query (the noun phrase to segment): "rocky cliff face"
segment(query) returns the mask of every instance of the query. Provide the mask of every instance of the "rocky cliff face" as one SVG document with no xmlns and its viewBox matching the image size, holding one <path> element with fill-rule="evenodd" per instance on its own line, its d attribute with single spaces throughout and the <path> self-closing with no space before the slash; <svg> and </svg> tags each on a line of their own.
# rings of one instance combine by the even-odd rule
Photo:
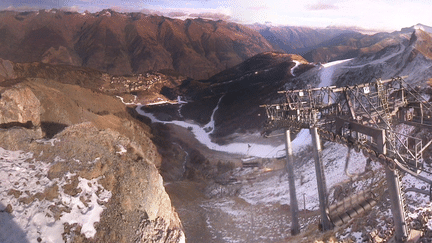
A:
<svg viewBox="0 0 432 243">
<path fill-rule="evenodd" d="M 207 78 L 218 72 L 238 64 L 249 57 L 262 52 L 272 50 L 271 46 L 259 33 L 241 25 L 219 21 L 212 21 L 200 19 L 189 19 L 185 21 L 136 13 L 123 14 L 110 10 L 106 10 L 93 14 L 83 14 L 60 11 L 47 11 L 43 10 L 38 12 L 26 12 L 22 13 L 6 11 L 0 13 L 0 57 L 15 62 L 33 62 L 40 61 L 53 64 L 65 64 L 89 67 L 112 74 L 121 75 L 136 73 L 143 73 L 150 70 L 173 69 L 185 75 L 195 78 Z"/>
<path fill-rule="evenodd" d="M 18 222 L 20 230 L 0 235 L 0 241 L 35 239 L 44 242 L 178 242 L 185 241 L 181 223 L 163 186 L 163 182 L 157 168 L 160 164 L 161 158 L 150 138 L 149 127 L 136 123 L 125 110 L 124 106 L 119 100 L 73 85 L 60 83 L 45 79 L 19 79 L 0 83 L 0 135 L 0 176 L 5 179 L 1 183 L 0 222 L 11 229 L 14 222 Z"/>
</svg>

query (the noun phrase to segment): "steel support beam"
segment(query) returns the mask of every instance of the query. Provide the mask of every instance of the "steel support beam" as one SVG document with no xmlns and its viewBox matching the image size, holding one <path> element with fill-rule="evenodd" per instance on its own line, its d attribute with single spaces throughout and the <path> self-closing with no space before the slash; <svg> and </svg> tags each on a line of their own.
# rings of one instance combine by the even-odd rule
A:
<svg viewBox="0 0 432 243">
<path fill-rule="evenodd" d="M 325 231 L 329 230 L 333 228 L 333 226 L 328 217 L 326 210 L 328 205 L 327 198 L 327 187 L 325 178 L 324 171 L 323 163 L 321 159 L 321 147 L 319 135 L 316 127 L 310 127 L 310 131 L 312 139 L 312 145 L 314 154 L 315 164 L 317 183 L 319 198 L 319 203 L 321 218 L 321 222 L 322 230 Z"/>
<path fill-rule="evenodd" d="M 373 138 L 373 140 L 376 144 L 376 147 L 374 146 L 377 151 L 381 154 L 386 154 L 386 148 L 385 144 L 386 144 L 385 130 L 378 128 L 372 127 L 358 123 L 354 121 L 352 121 L 348 120 L 337 117 L 335 118 L 336 130 L 336 134 L 342 135 L 342 129 L 346 123 L 347 125 L 348 123 L 348 129 L 352 131 L 356 131 L 358 133 L 364 134 Z"/>
<path fill-rule="evenodd" d="M 293 154 L 290 135 L 290 131 L 288 128 L 285 132 L 286 155 L 286 165 L 285 167 L 288 174 L 289 187 L 290 195 L 290 209 L 292 218 L 291 221 L 291 233 L 292 235 L 296 235 L 300 233 L 300 228 L 298 216 L 298 204 L 296 194 L 295 181 L 294 168 L 293 164 L 294 164 Z"/>
<path fill-rule="evenodd" d="M 404 242 L 408 239 L 409 233 L 408 228 L 406 224 L 405 215 L 402 203 L 402 198 L 400 194 L 400 182 L 398 178 L 397 171 L 395 170 L 391 170 L 387 165 L 385 170 L 388 189 L 389 191 L 389 195 L 391 203 L 391 208 L 393 216 L 395 228 L 395 238 L 396 242 Z"/>
<path fill-rule="evenodd" d="M 406 221 L 405 212 L 402 203 L 403 197 L 402 199 L 400 181 L 398 177 L 398 173 L 401 173 L 396 170 L 390 170 L 389 166 L 385 166 L 386 180 L 389 193 L 389 197 L 391 204 L 391 209 L 393 217 L 394 224 L 395 230 L 395 242 L 405 242 L 409 235 L 409 230 L 407 226 Z M 377 138 L 377 145 L 379 153 L 386 154 L 385 137 L 385 130 L 382 130 L 379 136 L 383 138 Z"/>
</svg>

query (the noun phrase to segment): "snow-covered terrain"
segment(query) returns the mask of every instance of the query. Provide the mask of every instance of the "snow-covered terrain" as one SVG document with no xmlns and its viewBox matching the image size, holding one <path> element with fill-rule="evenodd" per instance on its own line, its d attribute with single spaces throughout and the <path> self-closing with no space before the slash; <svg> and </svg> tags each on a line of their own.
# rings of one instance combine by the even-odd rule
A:
<svg viewBox="0 0 432 243">
<path fill-rule="evenodd" d="M 278 177 L 271 177 L 267 179 L 253 184 L 253 186 L 244 186 L 240 195 L 241 198 L 252 204 L 266 204 L 270 203 L 289 204 L 289 190 L 287 176 L 283 176 L 282 179 Z M 314 160 L 312 158 L 302 165 L 295 168 L 296 180 L 296 190 L 299 195 L 299 203 L 303 207 L 300 209 L 313 210 L 318 209 L 318 198 Z M 327 187 L 330 188 L 334 185 L 350 178 L 344 172 L 345 161 L 348 153 L 348 149 L 340 144 L 332 143 L 327 143 L 322 155 L 325 171 L 325 176 L 327 180 Z M 349 172 L 352 173 L 358 173 L 363 172 L 366 164 L 366 159 L 362 154 L 351 151 Z M 297 154 L 302 151 L 297 150 L 293 152 Z M 307 200 L 303 203 L 303 197 Z M 307 207 L 303 208 L 304 204 Z"/>
<path fill-rule="evenodd" d="M 319 73 L 321 82 L 320 83 L 318 86 L 319 88 L 333 85 L 333 75 L 336 69 L 342 67 L 340 66 L 344 66 L 344 64 L 353 59 L 347 59 L 343 60 L 340 60 L 328 63 L 321 65 L 323 66 Z"/>
<path fill-rule="evenodd" d="M 377 53 L 366 55 L 356 58 L 342 66 L 337 66 L 337 68 L 334 72 L 339 80 L 335 80 L 336 85 L 351 85 L 366 82 L 370 82 L 378 78 L 385 80 L 400 76 L 409 76 L 404 80 L 415 85 L 419 85 L 425 87 L 427 86 L 427 81 L 431 79 L 432 75 L 432 60 L 419 53 L 419 52 L 414 41 L 414 44 L 408 45 L 401 44 L 397 45 L 389 46 Z"/>
<path fill-rule="evenodd" d="M 98 179 L 88 180 L 78 176 L 78 184 L 79 192 L 73 196 L 65 192 L 64 186 L 70 183 L 75 174 L 68 173 L 62 178 L 49 180 L 48 172 L 52 164 L 37 160 L 33 153 L 27 153 L 20 151 L 9 151 L 0 147 L 0 193 L 1 197 L 0 206 L 0 242 L 4 243 L 29 242 L 35 243 L 40 242 L 68 242 L 69 236 L 64 230 L 64 224 L 69 224 L 72 228 L 81 227 L 81 233 L 88 238 L 92 238 L 96 232 L 93 224 L 100 220 L 100 215 L 104 208 L 103 203 L 108 201 L 111 197 L 111 192 L 106 190 L 98 183 Z M 58 161 L 63 160 L 57 156 Z"/>
</svg>

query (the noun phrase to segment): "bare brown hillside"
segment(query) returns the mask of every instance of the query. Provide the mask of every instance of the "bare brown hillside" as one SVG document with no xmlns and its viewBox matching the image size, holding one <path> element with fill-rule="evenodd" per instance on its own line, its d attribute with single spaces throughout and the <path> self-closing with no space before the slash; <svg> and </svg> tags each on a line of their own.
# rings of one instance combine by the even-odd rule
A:
<svg viewBox="0 0 432 243">
<path fill-rule="evenodd" d="M 231 67 L 256 54 L 273 49 L 269 43 L 257 32 L 239 24 L 199 19 L 178 20 L 160 16 L 148 15 L 140 13 L 120 13 L 110 10 L 104 10 L 98 13 L 90 14 L 84 14 L 54 10 L 48 11 L 42 10 L 37 12 L 18 12 L 6 11 L 0 12 L 0 58 L 17 62 L 41 62 L 56 64 L 67 64 L 93 68 L 116 75 L 129 75 L 135 73 L 143 73 L 150 70 L 173 69 L 187 76 L 200 79 L 207 78 L 227 68 Z"/>
</svg>

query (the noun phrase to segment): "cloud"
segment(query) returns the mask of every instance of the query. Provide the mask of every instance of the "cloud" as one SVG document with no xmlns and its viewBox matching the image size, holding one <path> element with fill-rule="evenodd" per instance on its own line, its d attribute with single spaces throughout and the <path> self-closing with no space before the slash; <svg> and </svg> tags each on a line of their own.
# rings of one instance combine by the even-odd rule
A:
<svg viewBox="0 0 432 243">
<path fill-rule="evenodd" d="M 231 19 L 231 16 L 221 13 L 214 13 L 208 12 L 205 12 L 201 13 L 194 13 L 189 15 L 190 17 L 195 18 L 202 18 L 216 20 L 226 20 L 224 21 Z"/>
<path fill-rule="evenodd" d="M 63 6 L 65 7 L 61 7 L 60 10 L 70 12 L 78 12 L 80 11 L 80 7 L 76 6 Z"/>
<path fill-rule="evenodd" d="M 187 13 L 178 11 L 173 11 L 175 12 L 170 12 L 166 14 L 164 14 L 168 17 L 176 18 L 183 17 L 188 15 Z"/>
<path fill-rule="evenodd" d="M 315 3 L 317 4 L 310 4 L 306 5 L 306 9 L 309 10 L 314 10 L 312 11 L 319 10 L 334 10 L 339 8 L 335 5 L 331 4 L 319 3 Z"/>
<path fill-rule="evenodd" d="M 14 7 L 16 6 L 8 6 L 8 7 L 3 9 L 3 10 L 12 11 L 23 12 L 27 12 L 36 11 L 40 9 L 41 8 L 36 7 L 24 6 Z"/>
<path fill-rule="evenodd" d="M 157 15 L 162 16 L 165 14 L 160 11 L 154 10 L 144 8 L 140 10 L 141 13 L 149 15 Z"/>
</svg>

